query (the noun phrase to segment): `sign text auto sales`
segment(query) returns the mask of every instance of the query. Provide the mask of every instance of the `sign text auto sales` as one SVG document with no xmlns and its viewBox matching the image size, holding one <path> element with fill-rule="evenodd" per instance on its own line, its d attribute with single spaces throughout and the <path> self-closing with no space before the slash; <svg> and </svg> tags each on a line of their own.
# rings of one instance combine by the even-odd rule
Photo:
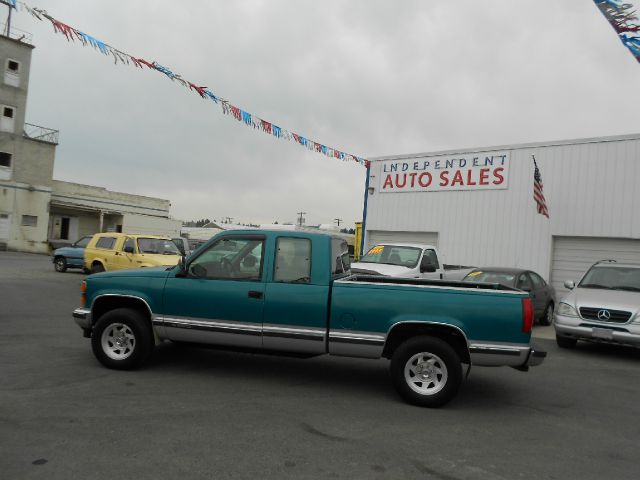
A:
<svg viewBox="0 0 640 480">
<path fill-rule="evenodd" d="M 509 152 L 489 152 L 489 153 L 431 157 L 420 159 L 386 161 L 382 163 L 382 169 L 379 182 L 379 193 L 398 192 L 443 191 L 466 190 L 491 190 L 508 188 Z"/>
</svg>

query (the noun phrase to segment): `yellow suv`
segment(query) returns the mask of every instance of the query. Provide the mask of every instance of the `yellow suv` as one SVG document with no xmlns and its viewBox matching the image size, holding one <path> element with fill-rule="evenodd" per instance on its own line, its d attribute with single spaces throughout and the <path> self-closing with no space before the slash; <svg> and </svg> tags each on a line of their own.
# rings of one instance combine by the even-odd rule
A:
<svg viewBox="0 0 640 480">
<path fill-rule="evenodd" d="M 177 264 L 181 256 L 180 252 L 170 238 L 152 235 L 111 233 L 101 233 L 94 235 L 87 245 L 84 252 L 84 262 L 85 268 L 93 273 L 116 270 L 146 267 L 172 266 Z"/>
</svg>

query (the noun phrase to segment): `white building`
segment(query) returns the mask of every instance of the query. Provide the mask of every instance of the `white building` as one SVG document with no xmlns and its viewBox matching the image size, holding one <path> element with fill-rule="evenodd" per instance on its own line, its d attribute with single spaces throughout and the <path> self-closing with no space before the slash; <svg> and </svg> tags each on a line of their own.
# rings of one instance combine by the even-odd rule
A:
<svg viewBox="0 0 640 480">
<path fill-rule="evenodd" d="M 482 266 L 507 266 L 531 269 L 539 273 L 561 291 L 563 280 L 576 279 L 594 262 L 603 258 L 640 262 L 640 134 L 622 136 L 492 147 L 371 158 L 364 213 L 364 249 L 383 241 L 410 241 L 437 245 L 446 263 Z M 534 165 L 532 156 L 536 159 L 542 178 L 550 219 L 538 213 L 533 197 Z"/>
</svg>

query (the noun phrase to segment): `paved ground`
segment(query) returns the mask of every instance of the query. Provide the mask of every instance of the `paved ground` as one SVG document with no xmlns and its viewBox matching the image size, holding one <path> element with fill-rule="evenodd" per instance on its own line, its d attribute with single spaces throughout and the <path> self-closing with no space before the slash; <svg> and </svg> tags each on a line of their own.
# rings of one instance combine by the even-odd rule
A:
<svg viewBox="0 0 640 480">
<path fill-rule="evenodd" d="M 103 369 L 92 356 L 88 342 L 69 316 L 79 299 L 80 273 L 57 274 L 45 256 L 0 252 L 0 479 L 81 479 L 243 478 L 294 479 L 336 478 L 355 479 L 567 479 L 638 478 L 640 352 L 594 345 L 583 345 L 575 351 L 560 351 L 551 340 L 538 340 L 550 352 L 546 363 L 525 374 L 508 368 L 475 368 L 456 399 L 444 409 L 430 410 L 408 406 L 398 399 L 388 380 L 387 362 L 322 357 L 304 360 L 163 346 L 146 368 L 129 373 Z M 549 328 L 535 332 L 548 336 Z"/>
</svg>

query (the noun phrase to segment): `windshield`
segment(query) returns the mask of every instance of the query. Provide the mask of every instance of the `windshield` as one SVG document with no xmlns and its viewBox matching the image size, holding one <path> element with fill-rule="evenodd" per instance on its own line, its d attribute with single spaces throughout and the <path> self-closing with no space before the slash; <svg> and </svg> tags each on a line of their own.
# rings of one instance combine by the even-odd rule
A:
<svg viewBox="0 0 640 480">
<path fill-rule="evenodd" d="M 91 240 L 92 236 L 87 236 L 80 239 L 76 242 L 75 242 L 74 246 L 77 247 L 81 248 L 85 248 L 89 242 Z"/>
<path fill-rule="evenodd" d="M 515 276 L 516 275 L 502 272 L 475 271 L 468 274 L 462 281 L 471 282 L 494 283 L 510 286 L 513 286 L 515 282 Z"/>
<path fill-rule="evenodd" d="M 421 255 L 422 249 L 414 247 L 407 247 L 388 245 L 376 245 L 367 252 L 359 261 L 363 263 L 367 263 L 388 264 L 412 268 L 416 267 Z"/>
<path fill-rule="evenodd" d="M 582 288 L 596 288 L 618 290 L 640 291 L 640 268 L 628 267 L 621 267 L 604 266 L 591 268 L 587 273 L 578 286 Z"/>
<path fill-rule="evenodd" d="M 172 255 L 180 255 L 180 252 L 176 246 L 171 240 L 167 239 L 143 238 L 138 238 L 137 242 L 138 244 L 138 251 L 141 253 L 155 254 Z"/>
</svg>

